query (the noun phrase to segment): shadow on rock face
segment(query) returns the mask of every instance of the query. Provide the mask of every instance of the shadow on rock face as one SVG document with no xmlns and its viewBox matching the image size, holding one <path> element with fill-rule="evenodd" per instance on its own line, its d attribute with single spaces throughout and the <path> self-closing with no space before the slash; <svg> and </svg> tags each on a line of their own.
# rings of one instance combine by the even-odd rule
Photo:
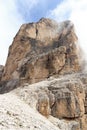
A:
<svg viewBox="0 0 87 130">
<path fill-rule="evenodd" d="M 16 89 L 19 85 L 19 80 L 17 79 L 12 79 L 14 80 L 2 81 L 0 83 L 0 94 L 3 94 L 9 92 L 14 89 Z"/>
</svg>

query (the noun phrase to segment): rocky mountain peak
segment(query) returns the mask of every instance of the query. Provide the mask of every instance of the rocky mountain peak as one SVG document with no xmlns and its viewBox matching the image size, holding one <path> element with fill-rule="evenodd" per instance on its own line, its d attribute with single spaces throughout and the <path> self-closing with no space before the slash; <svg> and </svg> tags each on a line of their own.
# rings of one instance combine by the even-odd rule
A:
<svg viewBox="0 0 87 130">
<path fill-rule="evenodd" d="M 78 39 L 74 31 L 74 26 L 71 21 L 66 21 L 59 23 L 53 20 L 45 18 L 41 18 L 39 22 L 34 23 L 30 23 L 22 25 L 14 39 L 13 43 L 12 44 L 9 49 L 9 52 L 6 64 L 3 75 L 2 80 L 17 79 L 23 79 L 30 83 L 32 83 L 40 81 L 53 75 L 58 74 L 58 75 L 67 73 L 76 72 L 80 70 L 79 60 L 78 56 L 79 50 L 77 46 L 78 46 L 78 42 L 77 44 Z"/>
<path fill-rule="evenodd" d="M 69 20 L 64 22 L 58 23 L 55 21 L 51 19 L 45 18 L 40 19 L 37 23 L 31 23 L 22 25 L 20 29 L 19 33 L 21 36 L 21 32 L 25 31 L 26 32 L 26 36 L 31 37 L 29 38 L 34 38 L 41 41 L 45 41 L 48 37 L 48 40 L 50 37 L 50 39 L 58 37 L 58 33 L 59 35 L 64 31 L 66 34 L 66 31 L 70 31 L 72 28 L 72 30 L 74 29 L 74 25 Z"/>
</svg>

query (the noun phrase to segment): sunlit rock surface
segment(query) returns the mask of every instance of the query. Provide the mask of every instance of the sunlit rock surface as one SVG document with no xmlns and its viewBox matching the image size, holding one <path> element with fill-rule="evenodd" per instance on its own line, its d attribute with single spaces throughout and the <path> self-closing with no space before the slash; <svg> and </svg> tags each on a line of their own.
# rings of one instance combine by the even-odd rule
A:
<svg viewBox="0 0 87 130">
<path fill-rule="evenodd" d="M 42 80 L 56 74 L 61 75 L 59 74 L 64 74 L 68 73 L 75 72 L 79 71 L 81 69 L 79 65 L 79 58 L 78 51 L 79 53 L 78 41 L 77 37 L 74 31 L 74 25 L 69 21 L 58 23 L 52 20 L 43 18 L 38 22 L 36 23 L 31 23 L 22 25 L 20 29 L 14 39 L 12 44 L 9 49 L 9 52 L 6 64 L 3 75 L 2 80 L 17 79 L 21 79 L 30 83 L 34 83 Z"/>
<path fill-rule="evenodd" d="M 1 67 L 0 72 L 0 113 L 0 129 L 5 129 L 7 130 L 12 129 L 47 130 L 87 130 L 87 72 L 83 71 L 84 65 L 81 58 L 81 52 L 79 46 L 77 37 L 74 30 L 74 26 L 71 21 L 66 21 L 59 23 L 55 21 L 50 19 L 42 18 L 39 22 L 35 23 L 31 23 L 22 25 L 20 29 L 14 39 L 12 44 L 9 48 L 9 51 L 5 68 Z"/>
</svg>

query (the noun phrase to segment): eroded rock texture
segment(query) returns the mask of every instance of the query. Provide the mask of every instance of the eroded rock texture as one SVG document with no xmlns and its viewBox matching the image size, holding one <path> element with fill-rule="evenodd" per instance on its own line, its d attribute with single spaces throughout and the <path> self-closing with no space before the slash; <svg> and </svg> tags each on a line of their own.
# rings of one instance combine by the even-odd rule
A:
<svg viewBox="0 0 87 130">
<path fill-rule="evenodd" d="M 18 99 L 18 107 L 20 108 L 24 101 L 27 105 L 27 109 L 30 109 L 30 107 L 35 110 L 36 114 L 34 115 L 39 116 L 38 112 L 45 116 L 44 119 L 39 122 L 39 118 L 36 119 L 33 114 L 28 114 L 27 124 L 24 122 L 27 117 L 25 113 L 32 113 L 28 111 L 23 113 L 25 118 L 21 117 L 20 121 L 23 129 L 27 127 L 31 129 L 35 129 L 40 130 L 47 129 L 45 130 L 50 130 L 49 124 L 47 127 L 44 127 L 44 123 L 48 119 L 52 124 L 52 130 L 55 125 L 55 129 L 64 130 L 87 130 L 87 73 L 82 70 L 81 61 L 80 63 L 81 56 L 77 37 L 74 31 L 74 25 L 69 21 L 58 23 L 52 20 L 43 18 L 38 22 L 36 23 L 23 24 L 15 37 L 13 42 L 9 49 L 9 52 L 6 64 L 4 68 L 0 70 L 0 76 L 1 80 L 0 85 L 0 94 L 8 92 L 15 89 L 12 93 L 8 93 L 6 98 L 5 96 L 1 96 L 2 100 L 1 103 L 6 100 L 9 107 L 10 106 L 14 106 L 15 109 L 12 108 L 13 111 L 16 110 L 16 105 L 13 101 L 14 98 Z M 19 123 L 20 114 L 15 116 L 12 114 L 7 118 L 7 114 L 8 116 L 10 112 L 4 113 L 1 110 L 1 114 L 5 114 L 8 124 L 8 118 L 10 121 L 10 116 L 13 116 L 11 122 L 14 124 L 16 129 L 18 123 L 14 123 L 16 116 Z M 33 122 L 31 124 L 33 118 L 35 123 L 36 121 L 37 123 L 36 127 Z M 3 106 L 5 110 L 8 110 L 7 105 Z M 42 127 L 37 125 L 43 121 Z M 9 99 L 12 95 L 13 93 L 13 99 Z M 20 124 L 18 124 L 18 128 L 21 128 Z M 29 85 L 32 83 L 36 83 L 37 84 Z M 44 122 L 45 117 L 48 118 Z M 39 81 L 43 82 L 37 83 Z M 21 113 L 20 110 L 19 108 L 19 112 Z M 20 101 L 23 100 L 23 102 Z M 26 124 L 26 127 L 24 125 Z"/>
<path fill-rule="evenodd" d="M 78 54 L 79 48 L 77 45 L 77 37 L 74 31 L 74 25 L 69 21 L 58 23 L 52 20 L 43 18 L 39 21 L 40 22 L 27 24 L 22 25 L 19 31 L 15 37 L 13 42 L 9 49 L 9 52 L 6 64 L 3 75 L 2 80 L 17 79 L 21 79 L 30 83 L 34 83 L 42 80 L 51 76 L 55 74 L 63 74 L 67 73 L 76 72 L 79 70 L 80 70 Z"/>
<path fill-rule="evenodd" d="M 50 80 L 43 81 L 29 86 L 29 84 L 24 84 L 24 87 L 23 85 L 20 92 L 20 87 L 16 92 L 16 93 L 19 97 L 33 108 L 36 110 L 38 110 L 41 114 L 49 119 L 50 117 L 51 116 L 56 118 L 62 120 L 68 124 L 68 128 L 65 130 L 87 130 L 87 73 L 83 73 L 76 73 L 62 76 L 49 79 Z"/>
<path fill-rule="evenodd" d="M 1 80 L 4 69 L 4 66 L 2 65 L 0 65 L 0 80 Z"/>
</svg>

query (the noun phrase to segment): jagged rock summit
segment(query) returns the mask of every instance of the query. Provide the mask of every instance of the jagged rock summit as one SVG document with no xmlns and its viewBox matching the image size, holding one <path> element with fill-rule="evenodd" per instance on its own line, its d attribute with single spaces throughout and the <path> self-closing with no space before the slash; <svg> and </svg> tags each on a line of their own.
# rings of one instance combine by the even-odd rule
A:
<svg viewBox="0 0 87 130">
<path fill-rule="evenodd" d="M 64 74 L 74 72 L 76 72 L 80 70 L 79 57 L 78 53 L 79 49 L 78 44 L 78 39 L 74 31 L 74 26 L 71 21 L 66 21 L 59 23 L 58 23 L 55 21 L 50 19 L 42 18 L 39 22 L 26 24 L 22 25 L 20 29 L 15 37 L 13 42 L 9 49 L 9 52 L 5 68 L 4 67 L 4 72 L 2 77 L 2 81 L 13 79 L 20 79 L 25 82 L 26 81 L 30 83 L 34 83 L 45 79 L 53 75 L 58 74 Z"/>
</svg>

